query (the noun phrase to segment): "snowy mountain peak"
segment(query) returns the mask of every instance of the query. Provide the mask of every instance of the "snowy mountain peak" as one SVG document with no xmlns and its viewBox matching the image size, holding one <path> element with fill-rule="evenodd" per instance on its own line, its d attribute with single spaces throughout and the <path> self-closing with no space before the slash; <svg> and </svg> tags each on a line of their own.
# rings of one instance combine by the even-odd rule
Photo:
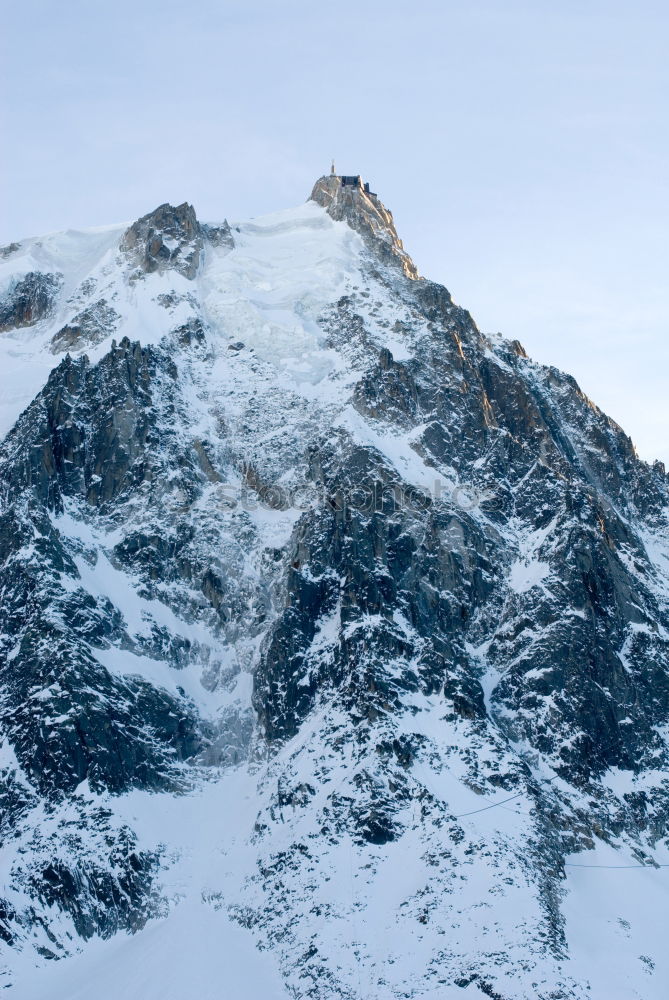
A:
<svg viewBox="0 0 669 1000">
<path fill-rule="evenodd" d="M 392 214 L 359 175 L 339 175 L 332 173 L 319 177 L 314 186 L 310 198 L 326 209 L 332 219 L 345 221 L 362 236 L 364 240 L 385 258 L 399 262 L 405 274 L 413 279 L 418 278 L 418 270 L 405 250 L 395 228 Z"/>
<path fill-rule="evenodd" d="M 202 224 L 190 205 L 163 205 L 130 225 L 30 238 L 0 257 L 0 566 L 0 805 L 3 832 L 0 984 L 21 1000 L 110 999 L 143 968 L 142 999 L 440 1000 L 665 1000 L 669 969 L 663 921 L 669 899 L 669 489 L 664 469 L 640 463 L 627 436 L 561 372 L 533 363 L 516 342 L 486 338 L 442 286 L 417 277 L 387 210 L 359 177 L 321 177 L 305 204 L 233 226 Z"/>
</svg>

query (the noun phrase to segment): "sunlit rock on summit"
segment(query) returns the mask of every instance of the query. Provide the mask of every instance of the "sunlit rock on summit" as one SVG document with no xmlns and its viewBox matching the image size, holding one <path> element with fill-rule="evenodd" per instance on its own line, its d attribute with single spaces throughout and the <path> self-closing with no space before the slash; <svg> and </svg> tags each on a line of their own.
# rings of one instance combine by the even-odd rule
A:
<svg viewBox="0 0 669 1000">
<path fill-rule="evenodd" d="M 316 181 L 310 198 L 326 209 L 329 215 L 337 221 L 344 220 L 366 240 L 373 239 L 376 251 L 384 258 L 389 251 L 401 262 L 403 270 L 408 277 L 417 278 L 418 272 L 411 259 L 405 251 L 396 231 L 391 213 L 381 202 L 376 194 L 370 191 L 369 183 L 363 181 L 359 175 L 348 176 L 335 174 L 333 165 L 331 173 L 320 178 Z"/>
</svg>

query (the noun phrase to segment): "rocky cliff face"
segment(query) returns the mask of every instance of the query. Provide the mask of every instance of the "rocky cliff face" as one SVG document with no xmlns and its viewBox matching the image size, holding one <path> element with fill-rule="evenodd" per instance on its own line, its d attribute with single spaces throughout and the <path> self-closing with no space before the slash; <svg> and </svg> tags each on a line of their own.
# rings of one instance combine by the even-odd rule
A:
<svg viewBox="0 0 669 1000">
<path fill-rule="evenodd" d="M 381 202 L 375 193 L 369 191 L 369 185 L 364 185 L 360 177 L 345 179 L 356 183 L 345 183 L 341 176 L 330 174 L 317 179 L 311 194 L 311 199 L 326 209 L 331 218 L 337 221 L 344 220 L 362 236 L 380 258 L 391 261 L 398 261 L 407 277 L 418 278 L 418 272 L 413 262 L 405 250 L 395 228 L 392 214 Z"/>
<path fill-rule="evenodd" d="M 232 247 L 234 243 L 227 222 L 220 227 L 204 227 L 199 224 L 192 206 L 185 203 L 177 207 L 165 204 L 133 223 L 125 233 L 121 241 L 120 249 L 138 268 L 137 275 L 173 270 L 192 280 L 197 273 L 205 240 L 213 237 L 215 244 Z"/>
<path fill-rule="evenodd" d="M 303 208 L 235 227 L 202 225 L 190 206 L 162 206 L 124 231 L 79 236 L 76 252 L 57 241 L 23 243 L 2 263 L 6 291 L 0 307 L 10 351 L 22 340 L 26 366 L 60 354 L 42 386 L 18 404 L 2 446 L 0 657 L 2 690 L 5 978 L 19 992 L 41 959 L 57 957 L 74 970 L 92 939 L 164 924 L 186 896 L 204 924 L 222 912 L 273 957 L 277 995 L 333 999 L 451 996 L 580 1000 L 590 995 L 662 997 L 668 974 L 663 946 L 651 939 L 664 900 L 668 826 L 669 640 L 668 482 L 663 468 L 640 463 L 626 434 L 590 402 L 568 375 L 532 363 L 518 343 L 484 336 L 443 287 L 419 278 L 377 196 L 326 176 Z M 628 889 L 578 880 L 581 864 L 608 875 L 619 865 L 644 878 L 644 905 Z M 615 976 L 595 955 L 594 939 L 620 956 Z"/>
<path fill-rule="evenodd" d="M 48 316 L 60 287 L 62 277 L 58 274 L 47 274 L 36 272 L 29 272 L 11 284 L 4 296 L 0 309 L 0 333 L 33 325 Z"/>
</svg>

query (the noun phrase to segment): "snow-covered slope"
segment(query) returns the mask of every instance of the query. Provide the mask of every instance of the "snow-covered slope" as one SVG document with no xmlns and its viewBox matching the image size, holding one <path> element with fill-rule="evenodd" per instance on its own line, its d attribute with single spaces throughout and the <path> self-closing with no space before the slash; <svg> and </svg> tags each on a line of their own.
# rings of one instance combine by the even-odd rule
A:
<svg viewBox="0 0 669 1000">
<path fill-rule="evenodd" d="M 638 460 L 629 439 L 562 373 L 533 364 L 518 343 L 484 336 L 442 287 L 418 277 L 380 200 L 358 185 L 321 177 L 306 205 L 245 223 L 203 225 L 189 206 L 163 206 L 132 225 L 28 240 L 0 252 L 2 463 L 0 653 L 2 658 L 3 984 L 17 998 L 135 997 L 348 998 L 660 999 L 669 982 L 660 926 L 669 901 L 668 796 L 669 655 L 667 477 Z"/>
</svg>

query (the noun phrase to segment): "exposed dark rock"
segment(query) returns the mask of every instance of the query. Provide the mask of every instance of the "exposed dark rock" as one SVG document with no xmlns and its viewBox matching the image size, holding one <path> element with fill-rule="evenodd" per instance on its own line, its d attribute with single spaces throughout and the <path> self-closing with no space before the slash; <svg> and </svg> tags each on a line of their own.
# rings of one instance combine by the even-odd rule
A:
<svg viewBox="0 0 669 1000">
<path fill-rule="evenodd" d="M 492 586 L 494 570 L 489 560 L 490 547 L 473 521 L 457 521 L 457 530 L 462 532 L 464 549 L 473 555 L 465 560 L 449 549 L 452 515 L 434 508 L 429 498 L 409 496 L 380 460 L 362 449 L 334 452 L 323 445 L 312 471 L 327 497 L 336 499 L 301 521 L 293 546 L 286 582 L 286 609 L 278 620 L 255 680 L 254 702 L 269 739 L 292 737 L 324 686 L 342 692 L 346 704 L 362 716 L 389 711 L 399 692 L 414 689 L 434 691 L 453 686 L 455 679 L 468 669 L 462 639 L 461 607 L 484 601 Z M 337 634 L 352 636 L 338 641 L 325 661 L 316 648 L 313 658 L 310 652 L 319 624 L 332 615 L 337 618 Z M 388 610 L 398 608 L 415 631 L 412 639 L 407 638 Z M 471 679 L 468 687 L 477 689 L 475 714 L 481 714 L 483 702 L 477 680 Z M 362 496 L 360 484 L 370 487 Z"/>
<path fill-rule="evenodd" d="M 190 279 L 194 278 L 199 266 L 203 245 L 202 230 L 191 205 L 184 203 L 177 208 L 165 203 L 134 223 L 126 232 L 121 242 L 121 249 L 138 268 L 139 273 L 150 273 L 170 268 Z"/>
<path fill-rule="evenodd" d="M 16 328 L 31 326 L 48 316 L 52 310 L 62 283 L 62 276 L 58 274 L 30 272 L 14 283 L 0 300 L 0 333 Z"/>
<path fill-rule="evenodd" d="M 179 344 L 184 347 L 190 347 L 204 344 L 206 340 L 205 329 L 201 319 L 194 318 L 177 328 L 174 332 Z"/>
<path fill-rule="evenodd" d="M 175 384 L 176 368 L 165 356 L 151 348 L 145 348 L 124 338 L 118 346 L 114 345 L 99 365 L 92 367 L 85 355 L 76 360 L 66 357 L 52 373 L 45 387 L 14 428 L 3 445 L 5 460 L 9 462 L 8 481 L 14 489 L 29 487 L 51 509 L 60 509 L 64 495 L 81 497 L 91 504 L 103 504 L 140 485 L 150 477 L 153 464 L 152 449 L 157 442 L 152 388 L 159 378 Z M 26 446 L 26 434 L 31 436 L 30 446 Z"/>
<path fill-rule="evenodd" d="M 149 917 L 164 914 L 165 906 L 154 886 L 154 879 L 159 863 L 159 856 L 139 849 L 136 835 L 126 826 L 118 826 L 111 810 L 93 806 L 79 795 L 73 795 L 69 813 L 56 822 L 47 821 L 24 832 L 26 848 L 17 854 L 13 864 L 4 874 L 4 889 L 23 899 L 33 898 L 35 904 L 18 910 L 10 903 L 0 901 L 0 936 L 10 943 L 31 937 L 40 926 L 46 931 L 45 938 L 49 943 L 42 955 L 50 959 L 64 957 L 72 945 L 72 935 L 87 939 L 95 935 L 106 938 L 120 931 L 138 931 Z M 39 910 L 40 906 L 63 915 L 71 930 L 70 939 L 60 940 L 51 933 Z"/>
<path fill-rule="evenodd" d="M 76 350 L 94 346 L 115 332 L 119 319 L 118 314 L 103 298 L 82 310 L 69 322 L 54 335 L 51 342 L 51 346 L 54 353 L 58 353 L 69 350 Z"/>
</svg>

